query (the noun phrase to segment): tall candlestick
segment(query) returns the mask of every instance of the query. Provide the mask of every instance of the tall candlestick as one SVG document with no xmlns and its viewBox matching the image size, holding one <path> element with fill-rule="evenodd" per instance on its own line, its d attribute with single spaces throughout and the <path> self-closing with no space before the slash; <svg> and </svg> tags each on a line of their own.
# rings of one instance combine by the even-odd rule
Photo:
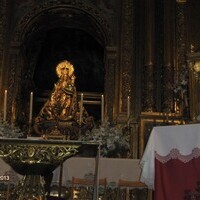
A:
<svg viewBox="0 0 200 200">
<path fill-rule="evenodd" d="M 81 93 L 80 107 L 80 117 L 79 121 L 80 125 L 82 124 L 82 120 L 83 110 L 83 93 Z"/>
<path fill-rule="evenodd" d="M 103 125 L 104 121 L 104 95 L 101 95 L 101 122 Z"/>
<path fill-rule="evenodd" d="M 31 124 L 32 123 L 32 119 L 33 107 L 33 92 L 31 92 L 30 95 L 30 105 L 29 118 L 29 123 Z"/>
<path fill-rule="evenodd" d="M 127 99 L 127 117 L 129 120 L 130 114 L 130 96 L 128 96 Z"/>
<path fill-rule="evenodd" d="M 4 103 L 3 116 L 3 121 L 5 122 L 6 121 L 7 113 L 7 90 L 5 90 L 4 95 Z"/>
</svg>

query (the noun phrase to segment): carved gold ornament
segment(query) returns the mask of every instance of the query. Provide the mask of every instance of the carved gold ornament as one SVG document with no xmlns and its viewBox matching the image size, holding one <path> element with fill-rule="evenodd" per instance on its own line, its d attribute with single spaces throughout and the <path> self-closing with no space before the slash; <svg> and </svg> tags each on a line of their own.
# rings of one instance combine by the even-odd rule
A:
<svg viewBox="0 0 200 200">
<path fill-rule="evenodd" d="M 25 176 L 19 182 L 15 192 L 16 197 L 15 200 L 47 200 L 45 195 L 43 175 L 44 172 L 48 174 L 50 173 L 58 166 L 64 161 L 69 158 L 82 152 L 85 146 L 94 146 L 97 150 L 98 143 L 75 141 L 56 140 L 34 139 L 29 140 L 29 139 L 2 138 L 1 138 L 0 139 L 0 157 L 6 162 L 18 173 Z"/>
</svg>

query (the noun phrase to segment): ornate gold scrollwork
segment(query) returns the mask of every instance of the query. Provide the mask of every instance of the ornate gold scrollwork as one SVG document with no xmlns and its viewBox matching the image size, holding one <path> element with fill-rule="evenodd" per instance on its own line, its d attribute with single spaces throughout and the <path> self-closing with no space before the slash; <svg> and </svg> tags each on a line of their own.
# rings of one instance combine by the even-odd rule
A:
<svg viewBox="0 0 200 200">
<path fill-rule="evenodd" d="M 42 175 L 45 173 L 50 173 L 65 160 L 72 156 L 77 154 L 82 146 L 86 144 L 86 143 L 78 141 L 49 140 L 42 139 L 38 140 L 20 139 L 16 139 L 2 138 L 0 141 L 0 156 L 17 172 L 25 176 L 23 178 L 19 183 L 16 189 L 16 200 L 23 200 L 27 199 L 32 200 L 46 200 L 44 188 L 44 183 Z M 98 144 L 92 143 L 87 144 L 96 145 Z"/>
</svg>

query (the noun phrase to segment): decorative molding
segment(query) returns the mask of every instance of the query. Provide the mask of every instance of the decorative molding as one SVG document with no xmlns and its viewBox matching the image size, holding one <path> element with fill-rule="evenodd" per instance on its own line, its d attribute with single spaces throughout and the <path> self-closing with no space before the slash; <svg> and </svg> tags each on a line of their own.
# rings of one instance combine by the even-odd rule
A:
<svg viewBox="0 0 200 200">
<path fill-rule="evenodd" d="M 86 15 L 88 19 L 93 20 L 95 21 L 97 26 L 96 28 L 104 34 L 105 39 L 106 43 L 108 43 L 112 41 L 112 36 L 110 26 L 103 15 L 96 7 L 91 4 L 87 4 L 80 0 L 75 0 L 77 1 L 70 0 L 66 2 L 61 1 L 57 0 L 51 0 L 41 4 L 39 4 L 32 8 L 28 13 L 23 16 L 21 21 L 19 22 L 14 35 L 15 35 L 14 41 L 19 41 L 23 40 L 24 34 L 28 32 L 27 27 L 32 32 L 39 28 L 37 22 L 31 26 L 33 18 L 38 18 L 38 17 L 44 13 L 44 12 L 49 13 L 53 12 L 57 10 L 60 12 L 61 10 L 66 11 L 67 8 L 69 10 L 76 10 L 83 13 L 86 18 Z M 66 12 L 62 13 L 66 15 Z"/>
</svg>

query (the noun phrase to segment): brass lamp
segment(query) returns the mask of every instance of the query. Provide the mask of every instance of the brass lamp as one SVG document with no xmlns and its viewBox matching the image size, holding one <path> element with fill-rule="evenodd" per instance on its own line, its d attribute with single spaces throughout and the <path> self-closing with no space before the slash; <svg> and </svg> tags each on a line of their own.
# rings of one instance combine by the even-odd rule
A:
<svg viewBox="0 0 200 200">
<path fill-rule="evenodd" d="M 200 61 L 196 61 L 194 64 L 193 69 L 195 73 L 196 71 L 197 75 L 200 71 Z"/>
</svg>

